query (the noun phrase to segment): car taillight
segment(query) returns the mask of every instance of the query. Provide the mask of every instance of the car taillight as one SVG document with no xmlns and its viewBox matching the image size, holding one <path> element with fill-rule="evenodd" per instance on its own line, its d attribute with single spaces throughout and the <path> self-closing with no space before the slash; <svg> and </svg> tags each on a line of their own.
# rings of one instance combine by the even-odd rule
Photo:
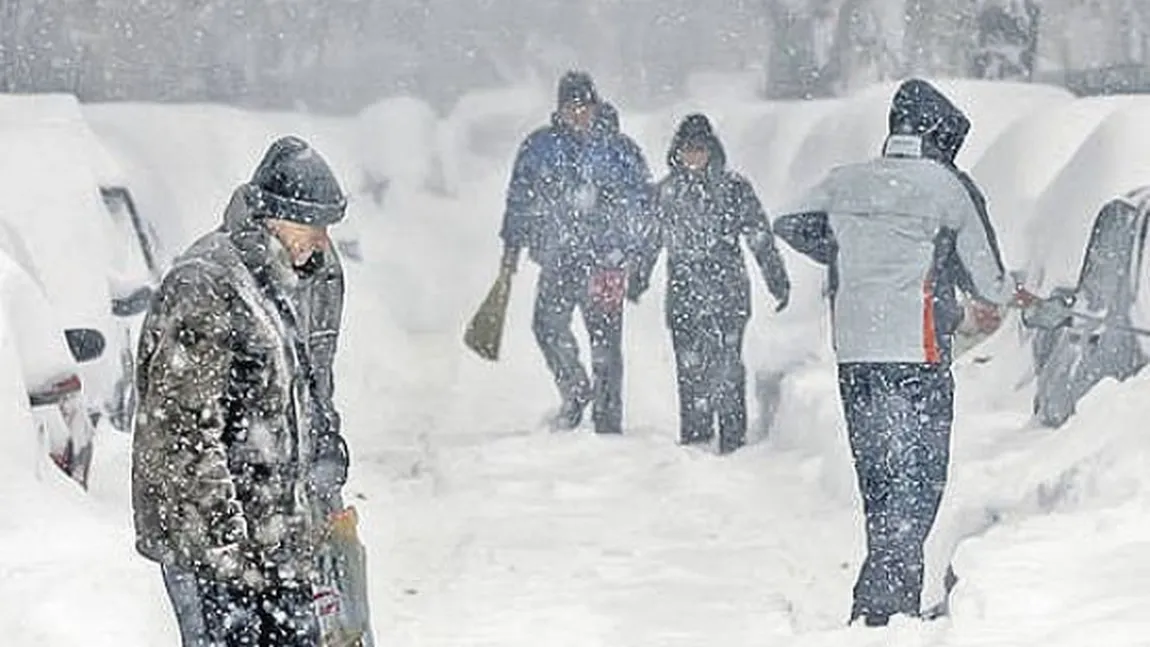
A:
<svg viewBox="0 0 1150 647">
<path fill-rule="evenodd" d="M 62 379 L 54 382 L 46 387 L 38 389 L 29 393 L 30 402 L 33 407 L 58 404 L 65 396 L 81 390 L 82 384 L 79 376 L 74 373 Z"/>
</svg>

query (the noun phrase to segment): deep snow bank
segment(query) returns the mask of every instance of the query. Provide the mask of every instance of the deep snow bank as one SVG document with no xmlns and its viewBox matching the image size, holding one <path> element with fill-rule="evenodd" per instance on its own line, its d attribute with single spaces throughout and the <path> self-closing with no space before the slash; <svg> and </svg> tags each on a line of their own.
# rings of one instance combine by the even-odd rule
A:
<svg viewBox="0 0 1150 647">
<path fill-rule="evenodd" d="M 1033 250 L 1027 241 L 1032 221 L 1048 223 L 1052 215 L 1038 211 L 1035 204 L 1065 166 L 1104 119 L 1130 102 L 1132 97 L 1117 96 L 1078 99 L 1071 101 L 1058 101 L 1034 111 L 1015 123 L 990 145 L 971 169 L 971 173 L 985 193 L 997 228 L 1001 235 L 1004 256 L 1021 266 L 1029 261 Z"/>
<path fill-rule="evenodd" d="M 1130 190 L 1145 185 L 1150 177 L 1150 157 L 1145 154 L 1150 141 L 1150 131 L 1144 126 L 1150 114 L 1150 97 L 1130 97 L 1113 110 L 1095 129 L 1058 173 L 1036 203 L 1035 214 L 1024 236 L 1030 247 L 1028 268 L 1035 285 L 1047 290 L 1060 285 L 1074 285 L 1094 216 L 1104 203 Z"/>
</svg>

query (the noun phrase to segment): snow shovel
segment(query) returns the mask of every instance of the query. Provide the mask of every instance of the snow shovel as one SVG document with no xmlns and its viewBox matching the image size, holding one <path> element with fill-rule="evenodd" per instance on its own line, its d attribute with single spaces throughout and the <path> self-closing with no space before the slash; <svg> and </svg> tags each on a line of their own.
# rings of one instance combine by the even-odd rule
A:
<svg viewBox="0 0 1150 647">
<path fill-rule="evenodd" d="M 501 269 L 496 279 L 479 308 L 468 324 L 464 337 L 465 345 L 482 358 L 491 361 L 498 361 L 510 293 L 513 269 L 505 265 Z"/>
</svg>

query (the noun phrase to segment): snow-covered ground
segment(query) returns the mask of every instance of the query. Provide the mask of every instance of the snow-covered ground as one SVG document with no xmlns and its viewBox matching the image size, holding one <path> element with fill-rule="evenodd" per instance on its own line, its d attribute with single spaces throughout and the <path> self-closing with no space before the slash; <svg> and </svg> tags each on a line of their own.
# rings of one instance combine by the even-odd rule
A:
<svg viewBox="0 0 1150 647">
<path fill-rule="evenodd" d="M 466 353 L 460 342 L 463 325 L 494 277 L 502 193 L 517 138 L 547 115 L 536 91 L 514 91 L 477 98 L 446 121 L 433 122 L 417 101 L 381 105 L 347 121 L 248 113 L 212 106 L 89 106 L 84 114 L 127 173 L 144 215 L 156 221 L 172 252 L 215 221 L 233 185 L 246 179 L 270 138 L 288 128 L 316 141 L 354 192 L 351 219 L 340 234 L 359 239 L 365 260 L 349 264 L 349 301 L 336 387 L 353 453 L 351 499 L 362 513 L 378 642 L 398 646 L 563 646 L 1136 645 L 1149 643 L 1150 441 L 1144 433 L 1150 375 L 1100 387 L 1080 404 L 1076 418 L 1056 432 L 1030 424 L 1029 360 L 1015 319 L 956 367 L 959 388 L 951 487 L 929 549 L 928 604 L 938 599 L 942 571 L 952 561 L 960 578 L 950 619 L 931 623 L 903 622 L 883 630 L 843 629 L 862 548 L 861 518 L 839 411 L 817 270 L 787 252 L 797 291 L 792 309 L 775 316 L 761 284 L 748 340 L 754 444 L 726 459 L 676 445 L 676 407 L 669 337 L 662 325 L 660 287 L 628 313 L 625 436 L 546 433 L 540 424 L 557 399 L 529 331 L 534 269 L 525 266 L 514 286 L 503 361 L 489 365 Z M 157 569 L 133 553 L 128 495 L 128 438 L 101 428 L 90 495 L 81 496 L 49 469 L 36 479 L 25 417 L 15 404 L 0 408 L 7 430 L 0 459 L 7 475 L 0 498 L 0 634 L 12 645 L 164 645 L 178 642 Z M 1086 102 L 1045 87 L 947 83 L 975 121 L 967 163 L 986 187 L 1012 267 L 1076 268 L 1087 222 L 1106 197 L 1150 178 L 1140 146 L 1148 131 L 1141 101 Z M 661 175 L 671 127 L 687 112 L 703 107 L 715 115 L 732 163 L 752 177 L 769 209 L 790 199 L 831 163 L 872 155 L 885 128 L 884 87 L 850 98 L 806 105 L 696 100 L 653 114 L 623 114 L 623 123 L 644 146 L 653 171 Z M 393 178 L 380 204 L 366 188 L 364 170 Z M 0 393 L 18 394 L 16 377 Z"/>
</svg>

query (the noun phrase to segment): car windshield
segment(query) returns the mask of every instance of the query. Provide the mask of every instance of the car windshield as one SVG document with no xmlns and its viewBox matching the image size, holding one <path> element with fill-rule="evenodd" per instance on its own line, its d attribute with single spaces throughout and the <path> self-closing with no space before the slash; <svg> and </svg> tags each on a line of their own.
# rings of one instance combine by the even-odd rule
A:
<svg viewBox="0 0 1150 647">
<path fill-rule="evenodd" d="M 125 191 L 121 189 L 102 189 L 101 193 L 108 212 L 111 216 L 114 227 L 113 271 L 120 279 L 140 284 L 149 283 L 150 271 L 142 245 L 141 233 L 137 231 L 132 214 L 132 210 Z"/>
</svg>

